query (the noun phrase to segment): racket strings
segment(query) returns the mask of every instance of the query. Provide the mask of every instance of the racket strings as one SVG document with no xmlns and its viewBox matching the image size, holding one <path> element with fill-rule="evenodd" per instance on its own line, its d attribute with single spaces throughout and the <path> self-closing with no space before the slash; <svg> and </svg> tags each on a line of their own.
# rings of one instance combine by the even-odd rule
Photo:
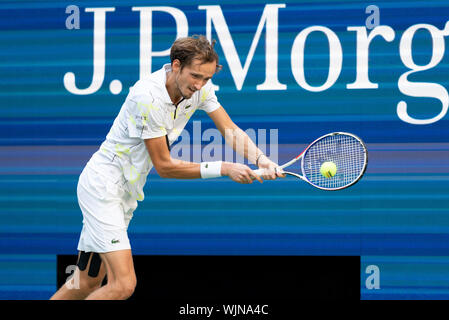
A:
<svg viewBox="0 0 449 320">
<path fill-rule="evenodd" d="M 303 174 L 311 183 L 321 188 L 328 189 L 339 189 L 351 184 L 359 178 L 363 172 L 366 160 L 365 153 L 365 149 L 363 145 L 357 138 L 350 135 L 342 134 L 328 135 L 322 139 L 317 141 L 307 150 L 303 160 Z M 321 174 L 321 165 L 325 162 L 331 162 L 335 163 L 337 170 L 335 175 L 329 178 L 326 177 Z"/>
</svg>

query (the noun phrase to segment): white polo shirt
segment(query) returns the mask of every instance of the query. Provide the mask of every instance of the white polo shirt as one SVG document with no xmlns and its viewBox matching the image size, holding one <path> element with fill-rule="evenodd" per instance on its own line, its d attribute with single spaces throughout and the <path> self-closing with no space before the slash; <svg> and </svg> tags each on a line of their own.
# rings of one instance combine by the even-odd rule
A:
<svg viewBox="0 0 449 320">
<path fill-rule="evenodd" d="M 143 188 L 146 182 L 147 176 L 153 165 L 143 139 L 155 138 L 167 135 L 170 145 L 176 140 L 190 118 L 197 109 L 203 110 L 208 113 L 218 109 L 220 105 L 217 100 L 211 81 L 207 82 L 203 88 L 194 93 L 190 99 L 182 100 L 176 107 L 172 102 L 165 87 L 167 72 L 171 71 L 171 64 L 166 64 L 159 70 L 140 80 L 132 87 L 121 109 L 104 141 L 97 152 L 92 156 L 87 165 L 110 178 L 116 183 L 121 185 L 135 200 L 142 201 L 144 197 Z"/>
</svg>

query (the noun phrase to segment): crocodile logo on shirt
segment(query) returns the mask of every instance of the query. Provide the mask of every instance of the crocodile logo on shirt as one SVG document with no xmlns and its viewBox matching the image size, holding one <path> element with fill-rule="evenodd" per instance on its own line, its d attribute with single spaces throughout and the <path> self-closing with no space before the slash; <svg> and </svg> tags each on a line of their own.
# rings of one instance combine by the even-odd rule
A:
<svg viewBox="0 0 449 320">
<path fill-rule="evenodd" d="M 116 244 L 120 242 L 118 239 L 112 239 L 111 242 L 112 244 Z"/>
</svg>

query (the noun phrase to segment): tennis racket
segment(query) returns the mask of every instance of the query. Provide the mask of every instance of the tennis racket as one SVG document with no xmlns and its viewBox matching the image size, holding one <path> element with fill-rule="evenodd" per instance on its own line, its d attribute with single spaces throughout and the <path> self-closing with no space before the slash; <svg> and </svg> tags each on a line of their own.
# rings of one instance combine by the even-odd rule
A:
<svg viewBox="0 0 449 320">
<path fill-rule="evenodd" d="M 367 149 L 363 141 L 358 137 L 351 133 L 339 132 L 335 132 L 324 135 L 312 142 L 303 152 L 293 159 L 276 169 L 288 175 L 296 177 L 308 183 L 317 188 L 324 190 L 340 190 L 353 185 L 360 180 L 366 170 L 368 159 Z M 324 162 L 330 162 L 336 165 L 336 172 L 323 175 L 321 171 Z M 301 174 L 283 170 L 294 164 L 301 159 Z M 258 169 L 253 171 L 261 177 L 265 169 Z"/>
</svg>

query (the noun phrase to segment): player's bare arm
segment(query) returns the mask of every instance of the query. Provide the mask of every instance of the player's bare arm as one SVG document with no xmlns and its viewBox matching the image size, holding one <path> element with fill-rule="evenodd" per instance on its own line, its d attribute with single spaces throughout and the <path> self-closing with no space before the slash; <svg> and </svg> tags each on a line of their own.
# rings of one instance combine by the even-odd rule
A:
<svg viewBox="0 0 449 320">
<path fill-rule="evenodd" d="M 255 144 L 244 131 L 235 124 L 222 106 L 216 110 L 208 114 L 214 122 L 217 128 L 223 136 L 225 140 L 234 150 L 254 164 L 256 164 L 259 168 L 268 169 L 262 176 L 264 180 L 272 180 L 278 177 L 284 177 L 286 176 L 275 170 L 278 166 L 278 165 L 269 159 Z"/>
<path fill-rule="evenodd" d="M 145 140 L 145 144 L 157 173 L 163 178 L 190 179 L 201 178 L 201 165 L 198 163 L 184 161 L 172 158 L 168 149 L 165 136 L 161 137 L 155 138 Z M 221 176 L 227 176 L 237 183 L 252 183 L 255 178 L 260 182 L 263 180 L 258 176 L 247 166 L 242 164 L 226 162 L 222 162 L 221 169 Z"/>
</svg>

